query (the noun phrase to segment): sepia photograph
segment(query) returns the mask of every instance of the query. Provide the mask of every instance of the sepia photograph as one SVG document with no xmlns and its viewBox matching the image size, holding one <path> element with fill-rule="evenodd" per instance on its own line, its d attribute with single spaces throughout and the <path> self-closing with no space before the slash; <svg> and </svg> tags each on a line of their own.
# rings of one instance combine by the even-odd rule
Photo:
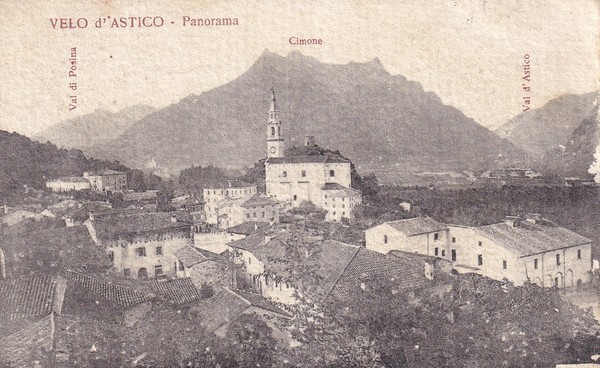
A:
<svg viewBox="0 0 600 368">
<path fill-rule="evenodd" d="M 247 0 L 92 0 L 0 1 L 0 368 L 124 367 L 403 368 L 600 368 L 600 2 L 596 0 L 372 0 Z"/>
</svg>

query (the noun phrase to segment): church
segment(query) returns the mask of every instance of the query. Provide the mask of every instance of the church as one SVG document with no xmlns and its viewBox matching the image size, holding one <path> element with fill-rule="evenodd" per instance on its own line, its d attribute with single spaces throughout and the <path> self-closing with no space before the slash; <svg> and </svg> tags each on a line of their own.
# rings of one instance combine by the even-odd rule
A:
<svg viewBox="0 0 600 368">
<path fill-rule="evenodd" d="M 282 124 L 277 107 L 274 90 L 271 90 L 271 103 L 268 113 L 267 136 L 267 158 L 265 162 L 266 184 L 266 194 L 291 207 L 296 207 L 305 202 L 312 202 L 315 206 L 327 210 L 326 221 L 339 222 L 344 218 L 350 218 L 353 208 L 362 202 L 361 192 L 351 188 L 351 162 L 339 155 L 329 154 L 311 154 L 301 155 L 285 154 L 284 140 L 281 130 Z M 307 138 L 306 147 L 314 146 L 313 138 Z"/>
</svg>

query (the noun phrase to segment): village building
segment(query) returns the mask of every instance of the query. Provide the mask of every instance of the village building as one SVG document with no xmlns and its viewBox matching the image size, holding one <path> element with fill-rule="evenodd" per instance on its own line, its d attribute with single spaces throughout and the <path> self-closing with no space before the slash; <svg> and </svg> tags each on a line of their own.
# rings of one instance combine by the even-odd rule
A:
<svg viewBox="0 0 600 368">
<path fill-rule="evenodd" d="M 148 292 L 140 291 L 124 285 L 120 285 L 113 282 L 73 271 L 66 270 L 62 274 L 68 281 L 64 304 L 64 313 L 69 314 L 90 317 L 109 322 L 124 324 L 130 326 L 141 319 L 152 308 L 152 301 L 157 297 L 153 294 Z"/>
<path fill-rule="evenodd" d="M 46 183 L 46 187 L 52 191 L 60 193 L 64 192 L 77 191 L 87 190 L 91 189 L 90 181 L 83 177 L 59 177 L 59 178 L 48 180 Z"/>
<path fill-rule="evenodd" d="M 84 178 L 88 180 L 90 184 L 92 190 L 98 192 L 107 192 L 122 191 L 127 189 L 127 175 L 126 173 L 109 169 L 105 169 L 97 172 L 88 172 L 84 173 Z"/>
<path fill-rule="evenodd" d="M 216 284 L 227 285 L 231 285 L 231 271 L 229 265 L 229 261 L 226 255 L 215 254 L 209 251 L 190 246 L 179 249 L 175 253 L 178 263 L 177 277 L 184 278 L 189 278 L 198 289 L 205 285 L 212 285 Z"/>
<path fill-rule="evenodd" d="M 257 185 L 235 180 L 231 180 L 222 184 L 203 189 L 204 209 L 206 213 L 206 221 L 210 224 L 218 224 L 217 203 L 227 199 L 249 198 L 257 194 Z"/>
<path fill-rule="evenodd" d="M 388 222 L 371 228 L 365 232 L 366 244 L 367 249 L 385 254 L 392 250 L 397 250 L 430 256 L 440 257 L 444 258 L 450 256 L 448 241 L 448 229 L 446 225 L 428 217 L 418 217 L 409 219 Z"/>
<path fill-rule="evenodd" d="M 529 214 L 524 217 L 510 216 L 500 223 L 476 227 L 442 224 L 432 219 L 422 217 L 385 223 L 366 230 L 366 248 L 385 254 L 395 250 L 436 257 L 452 263 L 453 269 L 461 273 L 472 272 L 498 280 L 508 280 L 519 286 L 529 281 L 543 287 L 568 288 L 591 282 L 592 265 L 591 240 L 553 223 L 537 214 Z"/>
<path fill-rule="evenodd" d="M 350 218 L 353 209 L 362 202 L 362 198 L 360 192 L 354 189 L 344 187 L 336 183 L 328 183 L 321 187 L 323 199 L 322 197 L 323 208 L 326 212 L 326 221 L 331 222 L 341 222 L 343 218 L 347 219 Z"/>
<path fill-rule="evenodd" d="M 240 198 L 227 198 L 217 203 L 216 209 L 218 220 L 218 227 L 221 229 L 227 229 L 244 223 L 250 221 L 259 221 L 273 223 L 279 223 L 279 203 L 274 199 L 257 194 L 250 197 Z"/>
<path fill-rule="evenodd" d="M 176 213 L 159 212 L 155 213 L 140 213 L 114 212 L 109 214 L 97 215 L 91 214 L 85 224 L 96 244 L 103 246 L 117 271 L 126 277 L 145 279 L 150 278 L 177 277 L 178 260 L 174 253 L 179 249 L 192 245 L 191 232 L 191 223 L 179 218 Z"/>
<path fill-rule="evenodd" d="M 284 140 L 281 130 L 282 123 L 279 117 L 274 91 L 271 90 L 271 104 L 268 113 L 267 136 L 267 158 L 265 162 L 266 188 L 266 194 L 291 207 L 296 207 L 308 202 L 313 203 L 316 207 L 327 209 L 328 213 L 327 220 L 336 221 L 351 217 L 351 207 L 340 210 L 334 210 L 332 201 L 327 201 L 325 197 L 333 195 L 337 196 L 354 205 L 361 202 L 360 192 L 353 190 L 343 190 L 351 187 L 351 162 L 340 155 L 330 154 L 314 154 L 296 155 L 284 153 Z M 310 136 L 306 142 L 306 147 L 310 148 L 314 147 L 314 140 Z"/>
</svg>

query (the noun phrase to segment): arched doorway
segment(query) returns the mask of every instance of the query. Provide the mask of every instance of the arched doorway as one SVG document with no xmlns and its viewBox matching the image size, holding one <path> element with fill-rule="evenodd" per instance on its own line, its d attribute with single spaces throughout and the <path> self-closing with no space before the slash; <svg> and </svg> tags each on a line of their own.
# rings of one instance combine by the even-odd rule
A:
<svg viewBox="0 0 600 368">
<path fill-rule="evenodd" d="M 564 286 L 563 281 L 563 277 L 562 273 L 559 272 L 555 274 L 554 281 L 554 286 L 557 288 L 563 288 Z"/>
<path fill-rule="evenodd" d="M 565 278 L 565 287 L 572 287 L 574 286 L 574 282 L 573 271 L 569 269 L 569 270 L 566 271 Z"/>
<path fill-rule="evenodd" d="M 138 278 L 143 279 L 147 279 L 148 277 L 147 271 L 145 267 L 144 269 L 143 267 L 138 270 Z"/>
<path fill-rule="evenodd" d="M 545 276 L 544 287 L 553 287 L 554 285 L 554 281 L 552 277 L 553 276 L 549 274 Z"/>
</svg>

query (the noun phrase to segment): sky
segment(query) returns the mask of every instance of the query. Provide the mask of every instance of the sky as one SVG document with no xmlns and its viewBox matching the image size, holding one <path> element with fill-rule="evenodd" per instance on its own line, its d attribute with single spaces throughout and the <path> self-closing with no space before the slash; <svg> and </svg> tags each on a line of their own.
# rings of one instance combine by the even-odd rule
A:
<svg viewBox="0 0 600 368">
<path fill-rule="evenodd" d="M 265 49 L 284 55 L 296 50 L 326 63 L 366 62 L 378 57 L 388 72 L 419 82 L 425 90 L 436 93 L 445 104 L 455 106 L 482 125 L 495 128 L 523 111 L 523 98 L 529 98 L 531 109 L 561 95 L 585 93 L 599 89 L 599 2 L 595 0 L 556 0 L 534 1 L 512 0 L 429 0 L 425 1 L 361 0 L 298 1 L 294 0 L 260 1 L 190 0 L 152 1 L 82 1 L 60 0 L 51 2 L 34 0 L 19 2 L 0 0 L 0 129 L 32 135 L 56 123 L 104 108 L 115 111 L 138 103 L 162 108 L 192 94 L 199 94 L 236 78 L 249 68 Z M 109 27 L 114 17 L 160 17 L 165 21 L 161 27 Z M 238 18 L 238 26 L 183 26 L 183 16 L 194 18 Z M 88 27 L 60 29 L 60 21 L 52 23 L 57 18 L 87 19 Z M 290 37 L 322 38 L 322 45 L 291 45 Z M 76 77 L 69 77 L 71 50 L 76 47 Z M 525 54 L 530 62 L 530 81 L 523 81 Z M 106 22 L 98 29 L 94 24 L 97 18 L 108 17 Z M 69 110 L 72 95 L 77 96 L 76 109 Z M 78 83 L 76 92 L 68 88 L 72 82 Z M 531 90 L 523 91 L 523 82 Z"/>
</svg>

